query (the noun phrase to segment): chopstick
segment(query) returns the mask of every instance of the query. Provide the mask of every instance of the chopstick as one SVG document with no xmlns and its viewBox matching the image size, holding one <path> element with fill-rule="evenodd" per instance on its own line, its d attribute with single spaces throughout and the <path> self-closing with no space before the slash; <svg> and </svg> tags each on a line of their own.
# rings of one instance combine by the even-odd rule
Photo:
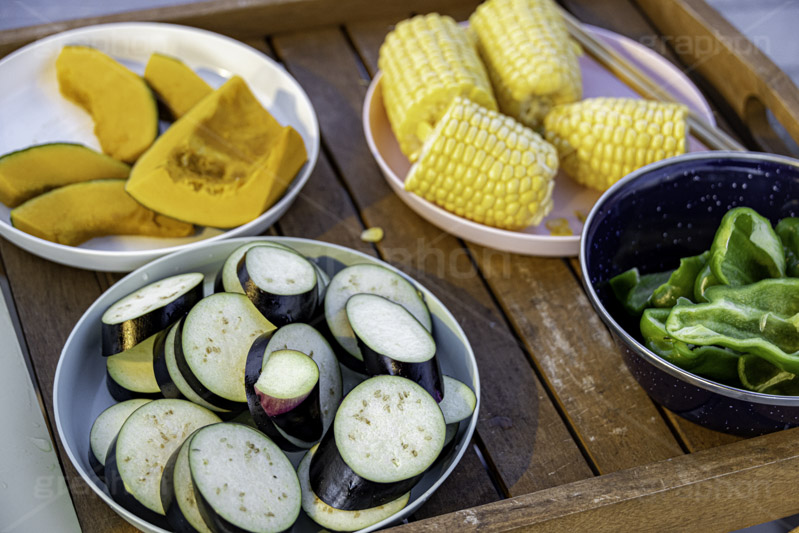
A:
<svg viewBox="0 0 799 533">
<path fill-rule="evenodd" d="M 648 99 L 671 102 L 680 102 L 677 98 L 667 90 L 658 84 L 615 50 L 600 41 L 586 31 L 578 20 L 562 8 L 559 9 L 566 23 L 569 33 L 585 50 L 610 71 L 642 96 Z M 719 128 L 709 123 L 694 111 L 689 109 L 687 120 L 688 132 L 709 148 L 717 150 L 745 151 L 746 148 Z"/>
</svg>

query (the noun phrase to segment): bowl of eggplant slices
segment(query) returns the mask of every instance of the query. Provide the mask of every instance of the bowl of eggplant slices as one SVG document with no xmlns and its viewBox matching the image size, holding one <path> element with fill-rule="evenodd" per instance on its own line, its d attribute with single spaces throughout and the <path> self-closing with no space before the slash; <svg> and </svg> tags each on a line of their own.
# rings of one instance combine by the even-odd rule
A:
<svg viewBox="0 0 799 533">
<path fill-rule="evenodd" d="M 399 522 L 425 502 L 453 470 L 467 448 L 476 424 L 480 393 L 478 371 L 470 344 L 454 317 L 432 293 L 391 266 L 365 254 L 336 245 L 304 239 L 269 237 L 212 243 L 164 257 L 129 274 L 104 293 L 80 318 L 63 349 L 54 380 L 54 405 L 57 428 L 67 454 L 86 483 L 120 516 L 143 531 L 370 531 Z"/>
</svg>

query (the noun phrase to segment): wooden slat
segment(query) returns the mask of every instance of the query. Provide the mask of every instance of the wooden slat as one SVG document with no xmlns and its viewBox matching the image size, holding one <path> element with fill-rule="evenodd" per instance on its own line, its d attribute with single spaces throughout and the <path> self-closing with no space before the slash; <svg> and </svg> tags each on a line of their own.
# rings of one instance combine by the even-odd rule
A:
<svg viewBox="0 0 799 533">
<path fill-rule="evenodd" d="M 781 518 L 799 512 L 799 500 L 793 496 L 799 473 L 799 455 L 796 445 L 799 432 L 797 428 L 767 436 L 750 439 L 725 446 L 586 480 L 418 522 L 389 530 L 398 533 L 411 531 L 415 533 L 436 532 L 518 531 L 551 533 L 585 531 L 596 533 L 626 531 L 682 531 L 725 532 Z"/>
<path fill-rule="evenodd" d="M 111 528 L 121 531 L 135 531 L 121 520 L 84 482 L 67 457 L 55 428 L 53 405 L 53 387 L 56 368 L 63 345 L 78 319 L 100 294 L 100 286 L 93 272 L 70 268 L 47 261 L 22 250 L 4 240 L 0 240 L 0 252 L 31 361 L 35 370 L 37 385 L 42 397 L 48 421 L 55 434 L 54 442 L 81 526 L 84 531 L 107 531 Z"/>
<path fill-rule="evenodd" d="M 669 60 L 682 70 L 686 69 L 677 57 L 660 37 L 647 19 L 636 8 L 632 0 L 606 0 L 600 4 L 589 0 L 564 0 L 563 4 L 570 12 L 583 22 L 606 28 L 628 37 L 654 50 Z M 670 420 L 685 447 L 691 452 L 712 447 L 731 442 L 734 438 L 706 429 L 686 421 L 683 417 L 671 416 Z M 719 127 L 736 138 L 734 125 L 727 121 L 728 114 L 723 113 L 717 106 L 721 98 L 710 98 L 710 104 Z M 690 71 L 686 73 L 702 90 L 707 89 L 707 84 L 694 72 Z M 577 260 L 571 260 L 572 268 L 579 273 L 579 266 Z"/>
<path fill-rule="evenodd" d="M 279 55 L 290 71 L 306 89 L 318 113 L 323 139 L 367 224 L 383 227 L 386 236 L 378 247 L 385 258 L 431 289 L 452 311 L 467 333 L 478 358 L 482 387 L 482 403 L 478 433 L 510 494 L 517 494 L 592 475 L 545 395 L 542 401 L 537 401 L 541 388 L 513 337 L 504 326 L 503 319 L 472 267 L 470 259 L 456 239 L 425 222 L 408 209 L 389 189 L 372 158 L 364 141 L 360 117 L 366 86 L 358 78 L 359 64 L 345 38 L 339 31 L 328 29 L 294 35 L 278 36 L 273 40 Z M 458 498 L 467 498 L 473 487 L 460 487 L 447 495 L 455 506 Z"/>
<path fill-rule="evenodd" d="M 738 31 L 720 14 L 702 0 L 634 0 L 669 41 L 682 44 L 673 48 L 690 70 L 698 72 L 713 83 L 743 121 L 749 121 L 755 111 L 769 109 L 782 124 L 795 141 L 799 143 L 799 90 L 785 73 L 760 50 Z M 761 125 L 765 123 L 761 114 L 759 118 Z M 759 102 L 756 108 L 753 102 Z"/>
<path fill-rule="evenodd" d="M 188 1 L 184 4 L 56 22 L 0 32 L 0 57 L 27 43 L 61 31 L 95 24 L 125 21 L 159 21 L 194 26 L 234 36 L 238 38 L 244 38 L 330 25 L 337 25 L 349 21 L 365 20 L 388 17 L 413 11 L 428 11 L 460 5 L 460 0 L 408 0 L 401 2 L 386 2 L 363 0 L 218 0 L 194 2 Z"/>
</svg>

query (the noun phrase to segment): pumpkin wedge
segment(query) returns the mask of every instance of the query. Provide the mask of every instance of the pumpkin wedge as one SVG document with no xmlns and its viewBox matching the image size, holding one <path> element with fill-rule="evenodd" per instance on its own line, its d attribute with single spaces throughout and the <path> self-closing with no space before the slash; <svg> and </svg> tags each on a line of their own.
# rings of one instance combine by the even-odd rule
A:
<svg viewBox="0 0 799 533">
<path fill-rule="evenodd" d="M 159 96 L 174 118 L 180 118 L 213 90 L 206 82 L 184 63 L 178 59 L 158 53 L 152 53 L 145 68 L 144 78 L 150 86 Z"/>
<path fill-rule="evenodd" d="M 131 168 L 126 164 L 83 145 L 70 143 L 48 143 L 30 147 L 3 155 L 0 159 L 0 202 L 9 207 L 15 207 L 37 195 L 60 186 L 78 182 L 100 179 L 127 178 Z"/>
<path fill-rule="evenodd" d="M 38 196 L 24 203 L 10 212 L 11 223 L 15 227 L 37 237 L 57 243 L 75 246 L 92 238 L 110 235 L 138 235 L 162 237 L 184 237 L 195 233 L 192 225 L 155 213 L 139 204 L 124 191 L 125 180 L 92 180 L 64 186 Z"/>
<path fill-rule="evenodd" d="M 290 126 L 283 127 L 257 100 L 241 77 L 234 76 L 218 89 L 202 100 L 158 138 L 151 148 L 141 156 L 132 169 L 125 189 L 139 202 L 153 210 L 177 219 L 201 225 L 228 229 L 248 222 L 259 216 L 279 198 L 307 159 L 306 149 L 300 135 Z"/>
<path fill-rule="evenodd" d="M 68 99 L 82 107 L 91 114 L 95 126 L 94 132 L 106 154 L 125 162 L 132 162 L 151 145 L 158 132 L 158 115 L 156 101 L 150 89 L 142 78 L 99 50 L 84 46 L 64 46 L 56 60 L 56 73 L 61 93 Z"/>
</svg>

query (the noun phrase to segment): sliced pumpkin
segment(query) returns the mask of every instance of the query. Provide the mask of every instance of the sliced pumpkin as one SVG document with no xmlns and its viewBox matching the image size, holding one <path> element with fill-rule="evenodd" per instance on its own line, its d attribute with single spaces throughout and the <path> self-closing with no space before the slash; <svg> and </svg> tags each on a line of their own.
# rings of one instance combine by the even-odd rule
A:
<svg viewBox="0 0 799 533">
<path fill-rule="evenodd" d="M 77 182 L 109 178 L 127 178 L 131 168 L 126 164 L 83 145 L 70 143 L 49 143 L 30 147 L 3 155 L 0 159 L 0 202 L 9 207 L 15 207 L 33 197 L 54 188 Z"/>
<path fill-rule="evenodd" d="M 199 76 L 190 68 L 180 60 L 163 54 L 152 53 L 145 68 L 144 78 L 159 96 L 174 118 L 179 118 L 206 96 L 214 90 Z"/>
<path fill-rule="evenodd" d="M 15 227 L 37 237 L 57 243 L 76 246 L 92 238 L 110 235 L 138 235 L 164 237 L 184 237 L 194 233 L 193 225 L 153 212 L 141 205 L 124 191 L 125 180 L 96 180 L 68 185 L 40 195 L 24 203 L 10 212 L 11 223 Z"/>
<path fill-rule="evenodd" d="M 225 228 L 241 225 L 259 216 L 279 198 L 308 157 L 301 136 L 290 126 L 283 127 L 257 100 L 241 77 L 234 76 L 172 125 L 133 166 L 126 190 L 138 201 L 149 208 L 180 220 L 206 226 Z"/>
<path fill-rule="evenodd" d="M 132 162 L 151 145 L 158 132 L 158 115 L 155 97 L 143 79 L 106 54 L 96 49 L 84 46 L 64 46 L 56 60 L 56 72 L 60 90 L 63 95 L 90 113 L 95 125 L 94 132 L 106 154 L 125 162 Z"/>
</svg>

